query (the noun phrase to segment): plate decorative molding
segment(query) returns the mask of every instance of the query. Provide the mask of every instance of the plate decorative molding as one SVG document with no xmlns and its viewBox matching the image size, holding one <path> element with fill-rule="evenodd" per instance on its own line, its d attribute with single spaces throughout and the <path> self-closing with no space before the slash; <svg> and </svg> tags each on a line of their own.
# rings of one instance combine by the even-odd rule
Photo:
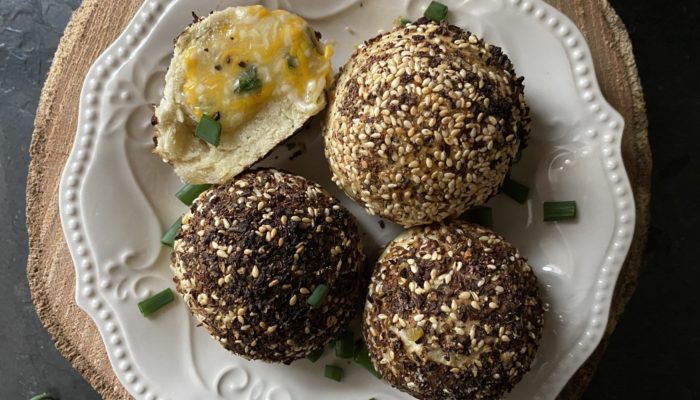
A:
<svg viewBox="0 0 700 400">
<path fill-rule="evenodd" d="M 193 7 L 201 14 L 243 1 L 205 1 L 194 4 L 181 1 L 151 0 L 142 5 L 119 38 L 96 61 L 84 79 L 77 121 L 73 109 L 63 126 L 54 120 L 65 103 L 77 108 L 77 93 L 83 79 L 71 79 L 71 86 L 60 86 L 72 54 L 80 56 L 83 73 L 106 43 L 114 37 L 88 21 L 106 17 L 113 30 L 126 24 L 124 12 L 98 16 L 104 5 L 87 0 L 70 23 L 45 88 L 37 117 L 27 197 L 30 238 L 29 278 L 37 311 L 60 349 L 107 399 L 127 396 L 111 374 L 111 368 L 127 390 L 137 399 L 216 398 L 276 399 L 374 396 L 381 399 L 410 398 L 358 369 L 348 367 L 347 381 L 339 385 L 322 378 L 321 365 L 300 361 L 288 367 L 245 361 L 227 354 L 200 329 L 196 330 L 187 310 L 180 302 L 152 319 L 141 318 L 134 303 L 171 283 L 167 253 L 157 242 L 163 228 L 184 210 L 171 195 L 181 185 L 170 169 L 151 154 L 149 104 L 158 100 L 174 37 L 188 22 Z M 574 373 L 579 372 L 561 396 L 580 394 L 593 368 L 581 366 L 611 330 L 633 288 L 648 221 L 649 156 L 643 102 L 626 34 L 608 4 L 600 1 L 595 9 L 600 18 L 579 25 L 595 31 L 595 24 L 606 24 L 601 40 L 613 38 L 612 60 L 592 56 L 583 36 L 570 20 L 544 2 L 519 0 L 468 0 L 450 2 L 451 22 L 467 28 L 504 48 L 514 61 L 518 73 L 526 77 L 526 94 L 533 112 L 533 141 L 512 174 L 532 187 L 533 196 L 527 208 L 498 197 L 491 202 L 496 214 L 496 229 L 516 244 L 534 265 L 550 306 L 542 349 L 532 371 L 508 398 L 554 399 Z M 391 26 L 389 15 L 419 16 L 427 1 L 409 0 L 394 2 L 344 0 L 319 6 L 311 0 L 289 1 L 263 1 L 265 6 L 287 8 L 307 18 L 324 36 L 337 42 L 334 66 L 342 65 L 355 44 Z M 263 163 L 282 167 L 318 181 L 348 204 L 370 239 L 370 254 L 399 232 L 393 224 L 381 230 L 376 220 L 348 202 L 330 182 L 327 170 L 313 167 L 323 160 L 317 130 L 312 129 L 293 139 L 307 150 L 292 162 L 285 146 L 276 150 Z M 576 224 L 542 225 L 539 201 L 564 198 L 578 200 L 582 216 Z M 604 92 L 626 120 L 606 102 L 594 74 L 611 68 L 626 85 Z M 93 328 L 84 329 L 88 319 L 72 302 L 73 285 L 77 302 L 93 319 L 104 341 L 104 348 Z M 59 214 L 75 267 L 75 276 L 57 225 Z M 100 41 L 86 50 L 75 44 L 96 33 Z M 616 280 L 631 245 L 631 253 L 616 292 Z M 66 168 L 56 193 L 56 184 L 63 164 Z M 164 370 L 163 363 L 182 367 Z M 624 168 L 635 186 L 633 193 Z M 67 155 L 75 131 L 73 150 Z M 573 5 L 582 12 L 589 6 Z M 52 274 L 69 274 L 70 280 Z"/>
</svg>

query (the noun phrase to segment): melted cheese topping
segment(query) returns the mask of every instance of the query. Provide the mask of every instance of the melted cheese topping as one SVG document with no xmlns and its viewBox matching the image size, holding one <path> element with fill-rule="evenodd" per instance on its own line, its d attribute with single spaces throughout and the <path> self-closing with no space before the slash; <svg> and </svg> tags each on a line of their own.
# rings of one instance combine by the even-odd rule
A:
<svg viewBox="0 0 700 400">
<path fill-rule="evenodd" d="M 184 110 L 197 122 L 203 114 L 212 115 L 219 113 L 224 132 L 234 129 L 249 120 L 268 102 L 274 99 L 288 96 L 292 98 L 296 106 L 304 110 L 317 108 L 324 88 L 330 81 L 332 74 L 331 60 L 332 46 L 320 44 L 314 36 L 314 32 L 302 18 L 283 10 L 270 11 L 261 6 L 236 7 L 234 19 L 219 23 L 206 38 L 197 40 L 183 51 L 184 69 L 184 80 L 181 90 Z M 253 68 L 260 84 L 252 90 L 241 92 L 237 90 L 240 78 Z"/>
</svg>

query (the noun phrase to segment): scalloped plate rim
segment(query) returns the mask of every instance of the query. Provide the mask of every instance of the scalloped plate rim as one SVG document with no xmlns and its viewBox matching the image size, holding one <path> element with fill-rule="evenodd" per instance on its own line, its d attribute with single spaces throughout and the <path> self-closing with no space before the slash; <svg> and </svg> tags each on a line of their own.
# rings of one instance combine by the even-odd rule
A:
<svg viewBox="0 0 700 400">
<path fill-rule="evenodd" d="M 80 294 L 90 287 L 81 278 L 90 267 L 89 259 L 85 260 L 90 250 L 70 239 L 82 228 L 80 220 L 77 229 L 69 226 L 70 217 L 80 213 L 73 204 L 75 192 L 80 189 L 80 183 L 70 183 L 71 173 L 83 174 L 84 166 L 76 173 L 74 166 L 78 165 L 79 139 L 88 138 L 84 131 L 87 97 L 94 88 L 89 86 L 96 81 L 99 88 L 100 70 L 118 47 L 126 45 L 128 34 L 145 14 L 153 17 L 148 10 L 159 12 L 171 5 L 165 4 L 182 0 L 147 0 L 138 9 L 117 39 L 104 50 L 89 69 L 81 90 L 76 135 L 64 168 L 59 187 L 59 204 L 60 216 L 64 234 L 76 272 L 76 285 L 75 298 L 77 303 L 94 321 L 107 348 L 111 345 L 108 340 L 110 326 L 100 319 L 94 305 L 95 300 L 90 300 Z M 610 247 L 616 247 L 622 256 L 608 266 L 608 278 L 602 285 L 598 279 L 598 292 L 603 294 L 597 305 L 603 306 L 597 311 L 599 323 L 592 327 L 589 320 L 588 329 L 580 336 L 589 343 L 582 343 L 579 353 L 569 355 L 575 366 L 563 366 L 555 382 L 548 381 L 556 391 L 549 390 L 553 397 L 558 393 L 598 345 L 603 336 L 609 316 L 614 288 L 633 236 L 629 233 L 617 242 L 611 239 Z M 630 196 L 631 189 L 620 151 L 624 122 L 621 116 L 607 101 L 602 94 L 591 59 L 591 53 L 585 38 L 581 44 L 586 67 L 590 69 L 587 73 L 591 78 L 591 91 L 600 97 L 598 114 L 607 113 L 607 120 L 619 121 L 615 127 L 611 127 L 615 134 L 611 142 L 614 153 L 611 158 L 620 164 L 622 172 L 618 184 L 622 189 L 620 196 L 627 195 L 625 210 L 628 225 L 634 227 L 635 219 L 634 201 Z M 552 6 L 541 0 L 502 0 L 514 5 L 529 9 L 540 7 L 555 15 L 558 19 L 573 27 L 573 33 L 583 38 L 578 28 L 568 17 Z M 125 374 L 117 368 L 113 352 L 107 351 L 113 369 L 126 389 L 134 396 L 138 398 L 144 397 L 125 381 Z M 137 46 L 141 39 L 149 34 L 159 19 L 160 15 L 155 20 L 143 25 L 148 25 L 140 39 L 136 40 Z M 116 70 L 133 58 L 129 55 L 112 68 Z M 96 146 L 88 144 L 88 152 L 93 152 Z M 614 225 L 616 233 L 621 224 L 617 220 Z M 615 197 L 618 212 L 623 209 Z M 571 62 L 571 54 L 566 53 Z M 93 160 L 88 156 L 88 163 Z"/>
</svg>

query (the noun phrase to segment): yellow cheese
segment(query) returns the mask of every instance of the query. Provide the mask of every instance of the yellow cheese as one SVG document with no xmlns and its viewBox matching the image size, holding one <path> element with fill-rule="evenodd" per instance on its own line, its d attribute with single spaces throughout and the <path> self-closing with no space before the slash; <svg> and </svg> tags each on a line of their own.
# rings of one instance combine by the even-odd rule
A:
<svg viewBox="0 0 700 400">
<path fill-rule="evenodd" d="M 254 117 L 255 113 L 269 101 L 282 96 L 291 96 L 300 107 L 318 101 L 319 91 L 330 80 L 332 72 L 331 59 L 333 53 L 331 45 L 318 45 L 315 38 L 309 37 L 315 33 L 302 18 L 283 10 L 269 11 L 261 6 L 239 7 L 237 14 L 239 20 L 219 25 L 208 38 L 198 41 L 183 51 L 184 81 L 181 90 L 184 106 L 197 121 L 204 114 L 212 115 L 218 111 L 225 132 L 234 129 Z M 238 81 L 248 68 L 255 68 L 261 84 L 249 91 L 237 92 Z"/>
</svg>

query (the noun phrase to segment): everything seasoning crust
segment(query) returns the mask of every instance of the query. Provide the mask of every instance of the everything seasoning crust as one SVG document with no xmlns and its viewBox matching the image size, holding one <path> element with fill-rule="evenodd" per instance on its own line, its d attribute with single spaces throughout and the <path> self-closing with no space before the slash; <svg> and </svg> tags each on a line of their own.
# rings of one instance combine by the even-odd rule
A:
<svg viewBox="0 0 700 400">
<path fill-rule="evenodd" d="M 344 67 L 338 78 L 324 128 L 325 150 L 333 175 L 333 181 L 364 206 L 370 214 L 377 214 L 408 227 L 437 221 L 460 214 L 469 208 L 482 204 L 497 193 L 510 166 L 524 146 L 529 133 L 529 110 L 524 99 L 523 78 L 517 77 L 507 56 L 498 48 L 457 27 L 444 23 L 437 24 L 423 19 L 372 39 L 359 48 Z"/>
<path fill-rule="evenodd" d="M 500 236 L 487 229 L 464 222 L 453 221 L 443 225 L 439 224 L 411 229 L 390 243 L 376 266 L 372 276 L 363 317 L 363 333 L 373 364 L 388 382 L 420 399 L 498 399 L 511 390 L 529 369 L 539 345 L 543 323 L 543 307 L 539 295 L 536 277 L 524 258 Z"/>
<path fill-rule="evenodd" d="M 364 262 L 360 237 L 353 217 L 341 204 L 317 184 L 301 177 L 270 169 L 262 169 L 244 173 L 229 183 L 214 187 L 199 196 L 182 219 L 182 225 L 175 241 L 171 261 L 176 287 L 197 320 L 228 350 L 249 359 L 289 363 L 306 355 L 336 337 L 355 314 L 361 302 L 362 273 Z M 324 284 L 330 289 L 321 307 L 314 308 L 306 302 L 317 286 Z"/>
</svg>

